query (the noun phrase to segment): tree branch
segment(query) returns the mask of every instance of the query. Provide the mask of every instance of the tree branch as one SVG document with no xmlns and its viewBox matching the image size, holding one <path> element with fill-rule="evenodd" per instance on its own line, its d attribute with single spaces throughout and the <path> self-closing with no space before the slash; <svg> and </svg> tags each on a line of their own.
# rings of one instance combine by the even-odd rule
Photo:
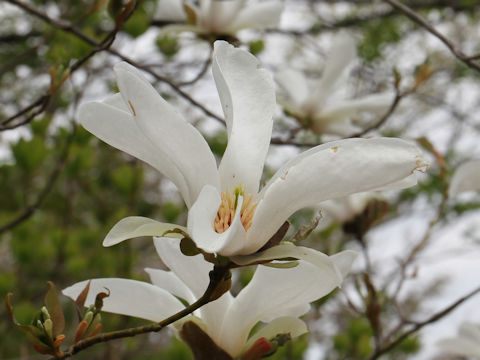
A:
<svg viewBox="0 0 480 360">
<path fill-rule="evenodd" d="M 219 298 L 217 293 L 228 275 L 230 267 L 228 265 L 222 266 L 216 264 L 210 274 L 210 282 L 204 294 L 195 302 L 177 313 L 158 323 L 101 334 L 85 339 L 73 345 L 59 357 L 51 358 L 50 360 L 66 359 L 83 350 L 96 344 L 122 338 L 131 337 L 141 334 L 160 331 L 167 326 L 179 320 L 192 313 L 204 305 Z"/>
<path fill-rule="evenodd" d="M 429 32 L 436 37 L 447 46 L 450 51 L 454 54 L 456 58 L 463 62 L 468 66 L 473 69 L 480 71 L 480 64 L 476 62 L 476 56 L 470 56 L 466 55 L 454 44 L 442 34 L 438 31 L 432 26 L 422 17 L 418 14 L 411 8 L 401 3 L 396 0 L 383 0 L 386 2 L 409 18 L 414 22 L 425 29 Z"/>
<path fill-rule="evenodd" d="M 449 314 L 451 312 L 464 302 L 479 293 L 480 293 L 480 286 L 469 293 L 454 302 L 450 305 L 421 322 L 415 322 L 411 321 L 408 323 L 413 324 L 412 328 L 404 332 L 395 339 L 382 347 L 376 349 L 374 353 L 369 357 L 369 360 L 373 360 L 377 359 L 382 355 L 386 353 L 394 348 L 411 335 L 415 333 L 424 327 L 435 322 Z"/>
</svg>

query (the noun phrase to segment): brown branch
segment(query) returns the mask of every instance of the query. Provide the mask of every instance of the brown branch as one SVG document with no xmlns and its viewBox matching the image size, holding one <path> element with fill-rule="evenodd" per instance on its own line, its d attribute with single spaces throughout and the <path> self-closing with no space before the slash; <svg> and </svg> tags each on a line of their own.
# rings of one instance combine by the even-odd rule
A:
<svg viewBox="0 0 480 360">
<path fill-rule="evenodd" d="M 445 44 L 455 57 L 464 63 L 471 68 L 480 71 L 480 64 L 476 62 L 476 58 L 466 55 L 454 44 L 425 20 L 425 19 L 418 14 L 411 8 L 403 4 L 396 0 L 383 0 L 386 2 L 409 18 L 413 21 L 436 37 Z"/>
<path fill-rule="evenodd" d="M 59 81 L 55 83 L 54 76 L 51 76 L 51 83 L 48 92 L 40 97 L 33 103 L 0 123 L 0 131 L 13 129 L 31 122 L 35 117 L 44 111 L 47 107 L 53 94 L 58 90 L 73 73 L 79 69 L 91 58 L 98 53 L 107 50 L 113 43 L 118 32 L 123 24 L 133 13 L 136 9 L 138 2 L 132 8 L 126 7 L 124 11 L 118 17 L 115 28 L 100 42 L 93 41 L 88 44 L 96 46 L 88 54 L 71 65 L 65 74 Z M 71 25 L 51 18 L 21 1 L 17 0 L 7 0 L 8 2 L 21 8 L 32 15 L 38 17 L 53 26 L 59 29 L 70 32 L 81 38 L 82 40 L 87 41 L 87 37 L 79 32 Z M 14 120 L 22 116 L 31 110 L 38 107 L 37 109 L 23 120 L 13 125 L 8 125 Z"/>
<path fill-rule="evenodd" d="M 415 333 L 424 327 L 435 322 L 449 314 L 451 312 L 464 302 L 480 292 L 480 286 L 469 293 L 462 297 L 457 300 L 450 305 L 426 319 L 426 320 L 419 322 L 409 321 L 408 323 L 413 324 L 412 328 L 404 332 L 395 339 L 382 347 L 376 349 L 374 353 L 369 357 L 369 360 L 377 359 L 382 355 L 388 352 L 394 348 L 411 335 Z"/>
<path fill-rule="evenodd" d="M 66 359 L 83 350 L 99 343 L 111 341 L 111 340 L 124 338 L 152 332 L 157 332 L 169 325 L 179 320 L 192 313 L 204 305 L 218 298 L 218 292 L 225 292 L 222 285 L 227 278 L 229 273 L 230 265 L 222 266 L 216 264 L 210 274 L 210 282 L 204 294 L 197 301 L 175 314 L 160 322 L 154 324 L 121 330 L 111 332 L 97 335 L 78 342 L 63 353 L 63 356 L 49 359 L 51 360 Z"/>
<path fill-rule="evenodd" d="M 224 124 L 223 118 L 209 110 L 203 105 L 181 89 L 178 84 L 175 83 L 167 78 L 160 75 L 147 66 L 140 64 L 129 57 L 124 55 L 116 50 L 108 47 L 103 50 L 140 69 L 148 73 L 157 80 L 167 84 L 179 95 L 189 102 L 191 104 L 198 108 L 206 115 Z M 95 48 L 101 47 L 101 43 L 85 34 L 74 25 L 64 21 L 56 20 L 41 12 L 28 6 L 28 5 L 18 0 L 7 0 L 7 1 L 20 7 L 32 15 L 41 19 L 53 27 L 71 34 L 90 45 L 97 47 Z M 208 69 L 208 62 L 206 66 Z"/>
</svg>

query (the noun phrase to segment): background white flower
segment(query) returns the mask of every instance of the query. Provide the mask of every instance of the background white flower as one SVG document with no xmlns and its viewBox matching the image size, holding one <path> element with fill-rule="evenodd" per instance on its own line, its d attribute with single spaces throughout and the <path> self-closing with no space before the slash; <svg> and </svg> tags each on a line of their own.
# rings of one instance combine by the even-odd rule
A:
<svg viewBox="0 0 480 360">
<path fill-rule="evenodd" d="M 458 194 L 463 192 L 480 190 L 480 160 L 472 160 L 464 163 L 457 168 L 454 173 L 451 179 L 449 187 L 449 195 L 452 196 L 458 195 Z"/>
<path fill-rule="evenodd" d="M 308 261 L 300 261 L 296 268 L 280 269 L 259 265 L 252 279 L 235 298 L 230 292 L 197 310 L 194 314 L 204 331 L 222 348 L 235 358 L 251 346 L 259 337 L 273 338 L 276 334 L 288 333 L 295 337 L 307 331 L 305 323 L 297 318 L 309 310 L 310 303 L 326 295 L 341 284 L 343 278 L 348 272 L 356 254 L 349 250 L 329 257 L 315 250 L 302 248 L 308 255 Z M 110 296 L 104 299 L 103 311 L 138 317 L 158 322 L 179 311 L 185 306 L 177 298 L 182 298 L 191 304 L 202 296 L 209 283 L 209 273 L 213 265 L 205 261 L 201 255 L 187 257 L 180 252 L 178 241 L 167 238 L 155 238 L 154 242 L 158 254 L 171 271 L 148 268 L 147 271 L 153 284 L 132 280 L 115 278 L 91 279 L 89 294 L 86 300 L 86 307 L 94 303 L 96 294 L 106 288 L 110 289 Z M 83 281 L 63 290 L 65 295 L 75 299 L 85 287 L 88 281 Z M 268 324 L 252 337 L 248 339 L 251 328 L 260 321 Z"/>
<path fill-rule="evenodd" d="M 260 30 L 259 29 L 271 28 L 278 25 L 283 8 L 283 3 L 279 1 L 252 1 L 248 4 L 246 0 L 200 0 L 197 6 L 193 1 L 171 0 L 159 0 L 156 19 L 168 21 L 186 21 L 188 25 L 173 25 L 167 26 L 163 29 L 165 32 L 174 31 L 190 31 L 202 34 L 231 35 L 235 35 L 237 31 L 247 28 Z"/>
<path fill-rule="evenodd" d="M 343 33 L 336 36 L 320 78 L 312 88 L 304 74 L 296 70 L 286 69 L 276 73 L 276 80 L 284 93 L 281 102 L 285 110 L 294 116 L 304 125 L 312 129 L 317 134 L 330 134 L 342 136 L 349 136 L 362 130 L 363 126 L 367 125 L 359 115 L 366 114 L 380 116 L 387 112 L 395 97 L 394 92 L 390 91 L 368 95 L 353 99 L 347 99 L 339 98 L 337 89 L 348 86 L 345 81 L 349 65 L 356 59 L 356 43 L 352 37 Z M 354 117 L 356 122 L 351 122 Z"/>
<path fill-rule="evenodd" d="M 460 325 L 458 332 L 458 336 L 453 338 L 447 338 L 439 340 L 437 344 L 443 351 L 453 354 L 461 356 L 471 357 L 475 359 L 480 359 L 480 325 L 469 322 L 465 322 Z"/>
<path fill-rule="evenodd" d="M 115 66 L 120 93 L 102 102 L 84 104 L 79 111 L 80 121 L 85 128 L 104 141 L 150 164 L 165 175 L 177 185 L 188 207 L 188 232 L 199 248 L 226 256 L 251 254 L 262 248 L 288 218 L 299 209 L 317 204 L 322 201 L 364 191 L 404 184 L 406 178 L 409 187 L 415 182 L 413 172 L 424 168 L 426 163 L 416 147 L 402 140 L 389 138 L 342 140 L 321 145 L 304 152 L 284 165 L 259 192 L 260 181 L 272 131 L 272 118 L 276 103 L 272 79 L 264 69 L 260 69 L 255 57 L 222 41 L 217 41 L 214 46 L 213 71 L 227 125 L 228 144 L 218 169 L 214 157 L 202 135 L 175 111 L 134 68 L 124 63 Z M 160 235 L 173 226 L 138 217 L 124 219 L 113 228 L 104 241 L 104 245 L 109 246 L 136 236 Z"/>
<path fill-rule="evenodd" d="M 322 214 L 332 219 L 339 224 L 343 224 L 351 220 L 364 211 L 369 202 L 376 199 L 379 200 L 385 200 L 379 192 L 364 192 L 350 195 L 346 197 L 325 201 L 319 204 L 318 208 L 322 211 Z"/>
</svg>

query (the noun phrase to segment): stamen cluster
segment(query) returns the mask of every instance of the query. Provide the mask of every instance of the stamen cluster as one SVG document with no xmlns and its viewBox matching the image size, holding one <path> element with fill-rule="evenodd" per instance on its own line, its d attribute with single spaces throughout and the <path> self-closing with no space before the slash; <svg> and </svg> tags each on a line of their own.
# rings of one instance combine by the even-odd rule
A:
<svg viewBox="0 0 480 360">
<path fill-rule="evenodd" d="M 220 195 L 222 200 L 214 222 L 214 228 L 217 233 L 223 233 L 229 228 L 232 223 L 235 216 L 239 195 L 243 196 L 244 200 L 240 212 L 241 223 L 246 231 L 250 228 L 257 203 L 252 201 L 253 198 L 251 194 L 245 195 L 241 188 L 237 188 L 233 193 L 228 190 Z"/>
</svg>

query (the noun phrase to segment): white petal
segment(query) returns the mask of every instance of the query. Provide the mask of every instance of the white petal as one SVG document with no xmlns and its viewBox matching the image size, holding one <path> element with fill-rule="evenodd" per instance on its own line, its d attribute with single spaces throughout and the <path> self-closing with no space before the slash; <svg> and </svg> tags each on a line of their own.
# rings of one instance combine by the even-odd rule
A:
<svg viewBox="0 0 480 360">
<path fill-rule="evenodd" d="M 462 192 L 480 190 L 480 160 L 475 160 L 473 161 L 469 161 L 459 166 L 455 171 L 450 183 L 449 190 L 449 195 L 454 196 Z"/>
<path fill-rule="evenodd" d="M 415 173 L 403 179 L 393 183 L 374 189 L 374 191 L 399 190 L 411 187 L 416 185 L 418 182 L 417 174 Z"/>
<path fill-rule="evenodd" d="M 262 266 L 258 266 L 253 278 L 247 286 L 236 297 L 229 310 L 223 326 L 223 336 L 220 342 L 224 348 L 232 354 L 238 354 L 241 350 L 252 327 L 261 319 L 285 316 L 286 310 L 300 307 L 320 298 L 326 295 L 339 285 L 340 281 L 336 272 L 327 271 L 308 262 L 300 261 L 299 265 L 293 268 L 285 269 L 279 269 Z"/>
<path fill-rule="evenodd" d="M 354 251 L 348 250 L 335 254 L 329 257 L 333 262 L 339 271 L 343 279 L 347 276 L 350 271 L 351 267 L 353 264 L 358 255 L 358 253 Z"/>
<path fill-rule="evenodd" d="M 341 121 L 356 115 L 367 112 L 368 113 L 379 114 L 381 115 L 387 112 L 393 103 L 395 96 L 394 92 L 384 92 L 386 93 L 373 94 L 356 99 L 335 102 L 337 103 L 330 107 L 326 106 L 321 115 L 321 121 L 328 122 Z"/>
<path fill-rule="evenodd" d="M 324 121 L 321 119 L 312 122 L 311 127 L 312 131 L 318 134 L 336 135 L 340 137 L 350 137 L 355 134 L 363 130 L 360 126 L 356 125 L 349 119 L 342 121 L 334 122 Z"/>
<path fill-rule="evenodd" d="M 275 79 L 282 89 L 286 92 L 288 97 L 287 101 L 292 105 L 289 111 L 293 107 L 297 108 L 296 109 L 295 113 L 299 113 L 303 111 L 301 108 L 303 104 L 309 96 L 309 90 L 307 82 L 305 77 L 303 73 L 290 69 L 286 69 L 279 72 L 275 75 Z"/>
<path fill-rule="evenodd" d="M 309 102 L 314 111 L 319 113 L 321 112 L 326 99 L 330 96 L 336 83 L 342 76 L 347 67 L 356 57 L 356 44 L 354 39 L 345 33 L 341 33 L 334 38 L 332 47 L 321 76 L 320 80 L 312 94 Z"/>
<path fill-rule="evenodd" d="M 228 189 L 232 190 L 241 183 L 247 194 L 257 194 L 259 184 L 267 151 L 269 146 L 272 128 L 272 119 L 276 104 L 275 99 L 274 85 L 269 73 L 264 69 L 259 69 L 258 60 L 248 52 L 238 49 L 223 41 L 216 41 L 213 61 L 213 72 L 227 124 L 228 138 L 228 144 L 219 168 L 221 179 L 222 192 Z"/>
<path fill-rule="evenodd" d="M 278 26 L 284 6 L 282 2 L 278 1 L 266 1 L 261 3 L 255 3 L 248 6 L 241 10 L 231 26 L 232 30 L 235 31 L 246 28 L 257 29 L 257 30 L 271 28 Z"/>
<path fill-rule="evenodd" d="M 202 25 L 211 32 L 219 34 L 225 34 L 230 33 L 231 24 L 233 23 L 235 18 L 244 4 L 245 0 L 231 0 L 227 1 L 221 0 L 213 0 L 208 4 L 205 2 L 202 3 L 203 7 L 203 13 L 207 16 L 202 19 Z"/>
<path fill-rule="evenodd" d="M 472 341 L 473 342 L 479 343 L 480 341 L 480 325 L 470 322 L 466 321 L 461 324 L 459 328 L 459 336 Z"/>
<path fill-rule="evenodd" d="M 480 359 L 480 346 L 478 343 L 472 342 L 462 338 L 452 338 L 450 339 L 442 339 L 437 343 L 440 348 L 447 353 L 464 356 L 471 357 L 476 359 Z"/>
<path fill-rule="evenodd" d="M 213 266 L 211 263 L 205 261 L 202 255 L 190 256 L 186 256 L 181 253 L 178 242 L 173 239 L 165 238 L 155 238 L 154 241 L 157 252 L 166 266 L 169 267 L 179 280 L 188 290 L 192 294 L 192 299 L 190 303 L 197 300 L 204 294 L 209 282 L 209 273 Z M 206 330 L 213 339 L 217 339 L 222 330 L 222 325 L 225 312 L 226 314 L 234 297 L 228 292 L 215 301 L 204 306 L 196 312 L 202 319 L 206 326 Z M 180 291 L 187 292 L 181 289 L 181 285 L 178 283 L 170 284 L 175 286 L 175 290 L 170 287 L 165 287 L 165 282 L 161 285 L 155 281 L 162 279 L 152 277 L 152 283 L 163 287 L 174 294 L 181 297 Z M 191 300 L 184 298 L 188 301 Z"/>
<path fill-rule="evenodd" d="M 181 298 L 185 300 L 190 304 L 194 303 L 197 300 L 190 289 L 180 280 L 176 274 L 171 271 L 167 271 L 159 269 L 146 268 L 145 271 L 149 274 L 152 284 L 161 288 L 167 291 L 173 295 L 177 297 Z"/>
<path fill-rule="evenodd" d="M 221 198 L 216 189 L 211 186 L 205 186 L 198 198 L 189 211 L 188 216 L 188 232 L 198 247 L 210 253 L 218 253 L 225 256 L 233 255 L 240 251 L 245 244 L 246 233 L 240 218 L 240 211 L 236 211 L 233 221 L 229 228 L 224 232 L 220 234 L 214 230 L 214 222 L 221 202 Z M 238 199 L 237 209 L 241 209 L 243 202 L 243 198 L 241 195 Z"/>
<path fill-rule="evenodd" d="M 274 246 L 264 251 L 250 255 L 240 256 L 234 256 L 229 259 L 239 265 L 244 266 L 258 262 L 268 261 L 278 259 L 292 258 L 305 261 L 323 269 L 326 273 L 331 271 L 332 275 L 337 273 L 338 280 L 341 281 L 341 277 L 330 258 L 325 254 L 316 250 L 309 248 L 296 245 L 289 243 Z"/>
<path fill-rule="evenodd" d="M 195 298 L 196 299 L 200 298 L 207 288 L 209 281 L 209 273 L 213 266 L 211 263 L 205 261 L 202 255 L 191 256 L 187 256 L 181 253 L 178 241 L 170 238 L 154 238 L 154 243 L 156 250 L 162 261 L 190 290 Z"/>
<path fill-rule="evenodd" d="M 118 95 L 114 95 L 105 101 L 105 103 L 92 102 L 81 105 L 79 111 L 79 120 L 83 127 L 94 135 L 110 145 L 148 163 L 166 176 L 177 185 L 184 199 L 189 198 L 189 190 L 185 181 L 184 177 L 177 168 L 155 143 L 152 143 L 139 128 L 137 123 L 131 114 L 126 112 L 127 108 L 122 99 L 121 103 Z"/>
<path fill-rule="evenodd" d="M 273 339 L 276 335 L 281 334 L 290 334 L 292 339 L 301 335 L 308 331 L 306 324 L 301 320 L 297 318 L 293 317 L 282 317 L 274 320 L 262 328 L 253 335 L 247 342 L 244 348 L 245 351 L 251 348 L 255 342 L 259 339 L 263 337 L 268 340 Z"/>
<path fill-rule="evenodd" d="M 125 240 L 145 236 L 162 236 L 167 231 L 177 228 L 186 231 L 186 229 L 179 225 L 167 223 L 163 223 L 144 217 L 136 216 L 132 216 L 120 220 L 108 233 L 103 242 L 103 246 L 111 246 L 119 243 Z M 177 234 L 169 234 L 169 236 L 180 238 L 182 237 Z"/>
<path fill-rule="evenodd" d="M 112 278 L 92 279 L 89 291 L 85 304 L 87 306 L 95 303 L 95 298 L 98 293 L 110 291 L 110 295 L 103 300 L 104 304 L 102 310 L 103 311 L 137 317 L 157 322 L 162 320 L 182 310 L 184 307 L 180 301 L 166 291 L 158 287 L 145 282 L 127 279 Z M 88 281 L 82 281 L 71 286 L 63 290 L 63 294 L 75 300 L 87 285 Z"/>
<path fill-rule="evenodd" d="M 248 232 L 247 246 L 244 250 L 245 254 L 258 250 L 280 227 L 287 218 L 301 208 L 315 205 L 325 200 L 349 195 L 354 193 L 372 190 L 400 180 L 411 175 L 416 170 L 423 170 L 427 164 L 416 147 L 403 140 L 390 138 L 379 138 L 377 139 L 348 139 L 327 143 L 308 150 L 288 163 L 277 172 L 260 194 L 260 200 L 255 213 L 251 227 Z"/>
<path fill-rule="evenodd" d="M 124 101 L 131 109 L 134 119 L 147 138 L 164 152 L 156 156 L 165 156 L 177 167 L 179 172 L 183 175 L 189 191 L 189 195 L 185 200 L 188 207 L 193 203 L 204 185 L 208 184 L 218 187 L 218 178 L 215 159 L 206 141 L 194 127 L 183 119 L 156 91 L 140 73 L 133 67 L 126 63 L 119 63 L 114 68 L 117 75 L 117 81 Z"/>
<path fill-rule="evenodd" d="M 156 14 L 155 19 L 161 20 L 172 21 L 182 21 L 186 20 L 186 15 L 183 6 L 183 0 L 159 0 L 157 4 Z"/>
</svg>

